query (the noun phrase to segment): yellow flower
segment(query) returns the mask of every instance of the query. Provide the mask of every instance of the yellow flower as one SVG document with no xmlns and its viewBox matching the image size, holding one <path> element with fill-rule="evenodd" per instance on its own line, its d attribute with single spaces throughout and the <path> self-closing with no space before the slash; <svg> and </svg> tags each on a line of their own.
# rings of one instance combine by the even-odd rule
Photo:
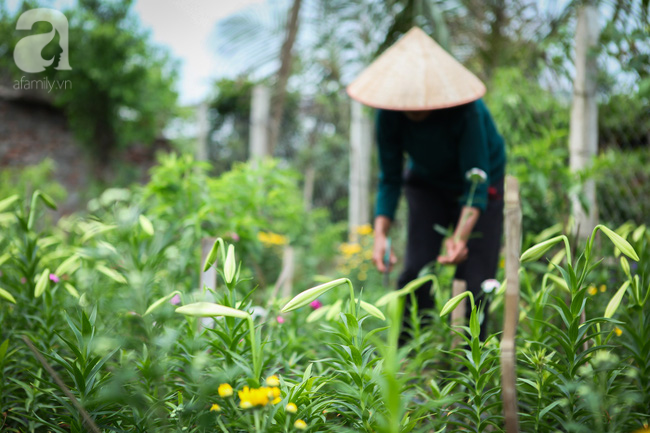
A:
<svg viewBox="0 0 650 433">
<path fill-rule="evenodd" d="M 281 393 L 280 389 L 277 387 L 273 387 L 269 389 L 267 387 L 269 398 L 276 398 L 280 397 Z"/>
<path fill-rule="evenodd" d="M 278 398 L 275 398 L 272 402 L 273 405 L 275 405 L 281 402 L 281 397 L 276 397 Z"/>
<path fill-rule="evenodd" d="M 650 433 L 650 428 L 647 423 L 644 423 L 643 428 L 635 430 L 633 433 Z"/>
<path fill-rule="evenodd" d="M 228 383 L 224 383 L 219 385 L 218 389 L 218 393 L 220 397 L 229 397 L 233 395 L 233 388 Z"/>
<path fill-rule="evenodd" d="M 605 292 L 606 291 L 606 287 L 603 283 L 599 288 L 601 292 Z"/>
<path fill-rule="evenodd" d="M 593 296 L 594 295 L 598 293 L 598 291 L 595 286 L 590 286 L 587 291 L 588 291 L 589 295 Z"/>
<path fill-rule="evenodd" d="M 241 401 L 240 403 L 240 407 L 244 409 L 247 409 L 252 407 L 253 406 L 251 402 L 249 401 Z"/>
<path fill-rule="evenodd" d="M 268 246 L 273 245 L 284 245 L 288 243 L 288 238 L 285 236 L 270 232 L 259 232 L 257 236 L 260 241 L 264 244 Z"/>
<path fill-rule="evenodd" d="M 294 426 L 296 428 L 300 430 L 305 430 L 307 427 L 307 425 L 303 420 L 299 419 L 295 421 Z"/>
<path fill-rule="evenodd" d="M 371 226 L 369 224 L 365 224 L 357 227 L 357 233 L 363 236 L 367 235 L 372 234 L 373 230 Z"/>
<path fill-rule="evenodd" d="M 245 403 L 248 403 L 247 407 L 258 406 L 266 406 L 269 402 L 269 395 L 273 396 L 272 392 L 269 388 L 265 387 L 251 389 L 247 386 L 245 386 L 242 391 L 238 391 L 238 395 L 241 401 L 240 405 L 243 409 Z"/>
<path fill-rule="evenodd" d="M 297 411 L 297 407 L 294 403 L 290 402 L 292 403 L 288 403 L 285 410 L 290 413 L 296 413 Z"/>
<path fill-rule="evenodd" d="M 499 262 L 499 268 L 503 269 L 505 266 L 505 258 L 501 258 Z"/>
<path fill-rule="evenodd" d="M 357 243 L 345 243 L 340 246 L 340 249 L 344 256 L 348 257 L 352 256 L 361 252 L 362 250 L 361 246 Z"/>
<path fill-rule="evenodd" d="M 213 411 L 219 412 L 221 411 L 221 407 L 217 404 L 215 403 L 214 405 L 213 403 L 210 409 L 211 413 Z"/>
<path fill-rule="evenodd" d="M 616 334 L 616 335 L 620 337 L 622 335 L 623 331 L 617 326 L 618 327 L 615 327 L 614 331 Z"/>
<path fill-rule="evenodd" d="M 273 376 L 269 376 L 266 380 L 266 383 L 267 385 L 272 387 L 276 387 L 280 385 L 280 382 L 278 376 L 274 375 L 271 375 Z"/>
</svg>

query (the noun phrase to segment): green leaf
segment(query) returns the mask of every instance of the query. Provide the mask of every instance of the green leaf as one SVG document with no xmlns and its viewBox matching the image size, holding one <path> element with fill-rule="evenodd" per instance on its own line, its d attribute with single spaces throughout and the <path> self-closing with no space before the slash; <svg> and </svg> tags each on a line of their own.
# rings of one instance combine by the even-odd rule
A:
<svg viewBox="0 0 650 433">
<path fill-rule="evenodd" d="M 49 269 L 45 269 L 39 278 L 36 284 L 34 293 L 34 297 L 39 297 L 45 290 L 47 286 L 50 272 Z"/>
<path fill-rule="evenodd" d="M 143 315 L 143 317 L 146 316 L 155 310 L 161 305 L 170 300 L 176 295 L 180 295 L 180 291 L 176 290 L 178 291 L 174 291 L 167 295 L 159 299 L 149 306 Z"/>
<path fill-rule="evenodd" d="M 313 311 L 307 316 L 306 321 L 308 323 L 312 323 L 318 320 L 324 316 L 325 316 L 328 311 L 329 311 L 331 307 L 332 306 L 328 305 L 317 309 Z"/>
<path fill-rule="evenodd" d="M 139 216 L 139 222 L 140 226 L 144 232 L 150 236 L 153 236 L 155 232 L 154 227 L 151 221 L 143 214 L 142 214 L 140 215 Z"/>
<path fill-rule="evenodd" d="M 0 265 L 4 264 L 11 256 L 9 253 L 6 253 L 0 256 Z"/>
<path fill-rule="evenodd" d="M 77 298 L 81 297 L 80 296 L 78 292 L 73 285 L 67 282 L 65 282 L 63 287 L 73 296 Z"/>
<path fill-rule="evenodd" d="M 58 276 L 61 276 L 65 274 L 70 274 L 75 272 L 79 268 L 80 264 L 80 258 L 78 254 L 74 254 L 68 258 L 57 267 L 54 273 Z"/>
<path fill-rule="evenodd" d="M 2 364 L 5 358 L 8 348 L 9 339 L 6 339 L 0 346 L 0 365 Z"/>
<path fill-rule="evenodd" d="M 126 278 L 121 274 L 115 270 L 107 267 L 103 265 L 100 264 L 95 267 L 97 270 L 113 280 L 119 283 L 126 284 L 127 282 Z"/>
<path fill-rule="evenodd" d="M 333 288 L 346 283 L 351 284 L 350 280 L 346 278 L 340 278 L 304 291 L 298 294 L 285 305 L 281 310 L 282 313 L 289 312 L 307 305 L 320 296 Z"/>
<path fill-rule="evenodd" d="M 9 292 L 4 289 L 0 288 L 0 298 L 3 298 L 10 302 L 14 304 L 16 304 L 16 300 L 15 299 Z"/>
<path fill-rule="evenodd" d="M 444 317 L 455 309 L 461 302 L 465 298 L 469 296 L 473 307 L 474 304 L 472 292 L 466 291 L 452 298 L 445 304 L 440 313 L 440 317 Z"/>
<path fill-rule="evenodd" d="M 332 320 L 338 316 L 341 311 L 343 302 L 342 299 L 338 299 L 331 307 L 327 313 L 325 317 L 327 321 Z"/>
<path fill-rule="evenodd" d="M 605 318 L 612 318 L 618 308 L 627 289 L 630 283 L 628 280 L 618 290 L 607 305 L 604 315 Z"/>
<path fill-rule="evenodd" d="M 563 240 L 565 237 L 564 235 L 560 235 L 535 245 L 530 248 L 523 253 L 520 259 L 520 262 L 523 263 L 535 261 L 539 259 L 549 250 L 555 245 Z"/>
<path fill-rule="evenodd" d="M 180 307 L 175 310 L 178 313 L 190 316 L 199 317 L 214 317 L 221 316 L 238 318 L 243 319 L 247 319 L 251 317 L 247 312 L 218 304 L 206 302 L 197 302 Z"/>
<path fill-rule="evenodd" d="M 604 233 L 621 252 L 633 260 L 638 261 L 640 260 L 636 252 L 632 246 L 622 237 L 607 227 L 602 225 L 598 225 L 594 230 L 594 232 L 599 229 Z"/>
<path fill-rule="evenodd" d="M 0 201 L 0 212 L 2 212 L 10 206 L 19 199 L 19 196 L 20 195 L 16 194 L 11 196 Z"/>
</svg>

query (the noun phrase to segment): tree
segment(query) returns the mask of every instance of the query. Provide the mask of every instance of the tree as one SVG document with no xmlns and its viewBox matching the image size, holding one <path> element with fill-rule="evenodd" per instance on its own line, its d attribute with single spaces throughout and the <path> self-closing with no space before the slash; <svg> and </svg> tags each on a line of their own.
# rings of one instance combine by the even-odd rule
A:
<svg viewBox="0 0 650 433">
<path fill-rule="evenodd" d="M 16 68 L 13 62 L 4 62 L 0 67 L 15 77 L 27 75 L 30 80 L 39 79 L 70 83 L 69 88 L 52 91 L 54 104 L 62 108 L 66 114 L 70 125 L 81 142 L 87 147 L 97 163 L 100 175 L 107 175 L 113 153 L 121 147 L 136 142 L 149 143 L 161 133 L 168 120 L 175 115 L 177 95 L 173 88 L 177 76 L 176 65 L 166 50 L 152 44 L 148 33 L 140 29 L 140 23 L 131 11 L 133 0 L 118 0 L 110 2 L 102 2 L 98 0 L 79 0 L 75 8 L 64 11 L 69 21 L 69 47 L 72 70 L 58 70 L 50 68 L 41 74 L 26 74 Z M 0 15 L 4 28 L 15 29 L 15 22 L 22 11 L 38 6 L 38 2 L 24 2 L 14 17 L 5 12 Z M 60 49 L 57 37 L 43 51 L 44 58 L 57 56 Z M 52 27 L 48 22 L 37 22 L 32 32 L 42 33 L 51 31 Z M 5 50 L 12 50 L 21 36 L 14 30 L 8 43 L 3 44 Z"/>
</svg>

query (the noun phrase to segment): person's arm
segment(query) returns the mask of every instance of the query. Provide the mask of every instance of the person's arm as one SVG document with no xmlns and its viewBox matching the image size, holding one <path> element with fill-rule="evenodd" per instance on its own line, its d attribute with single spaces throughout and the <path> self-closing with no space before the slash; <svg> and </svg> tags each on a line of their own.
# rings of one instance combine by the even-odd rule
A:
<svg viewBox="0 0 650 433">
<path fill-rule="evenodd" d="M 399 130 L 399 118 L 397 113 L 382 110 L 378 110 L 376 120 L 376 131 L 380 169 L 374 226 L 374 237 L 373 262 L 379 271 L 386 272 L 387 270 L 384 264 L 384 257 L 388 234 L 395 214 L 401 191 L 403 163 L 403 150 Z M 391 251 L 389 269 L 396 261 L 396 257 Z"/>
<path fill-rule="evenodd" d="M 438 261 L 442 264 L 452 264 L 457 265 L 466 259 L 468 254 L 467 242 L 480 216 L 480 208 L 464 206 L 456 226 L 456 229 L 452 237 L 448 238 L 445 243 L 446 254 L 438 257 Z"/>
<path fill-rule="evenodd" d="M 473 189 L 470 181 L 465 179 L 464 193 L 461 199 L 464 205 L 454 231 L 454 235 L 445 241 L 445 255 L 438 256 L 438 261 L 442 264 L 458 264 L 466 259 L 468 254 L 467 242 L 482 212 L 487 207 L 487 196 L 488 182 L 480 183 Z M 486 132 L 478 106 L 479 102 L 476 102 L 467 107 L 462 120 L 463 124 L 459 141 L 459 148 L 460 154 L 459 169 L 464 179 L 469 169 L 478 168 L 489 174 L 489 152 Z"/>
<path fill-rule="evenodd" d="M 390 271 L 397 260 L 395 255 L 391 248 L 389 264 L 389 268 L 387 270 L 384 261 L 385 253 L 386 251 L 387 239 L 392 223 L 391 219 L 383 215 L 379 215 L 375 218 L 374 225 L 374 238 L 373 257 L 373 261 L 377 269 L 381 272 Z"/>
</svg>

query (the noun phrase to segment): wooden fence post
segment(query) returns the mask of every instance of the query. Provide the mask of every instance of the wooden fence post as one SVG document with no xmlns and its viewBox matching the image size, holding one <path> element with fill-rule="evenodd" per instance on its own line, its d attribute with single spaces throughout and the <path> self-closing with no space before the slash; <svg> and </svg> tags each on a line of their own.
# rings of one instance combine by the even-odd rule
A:
<svg viewBox="0 0 650 433">
<path fill-rule="evenodd" d="M 257 85 L 253 87 L 250 118 L 249 160 L 258 160 L 270 156 L 269 145 L 271 95 L 270 89 L 267 86 L 261 85 Z"/>
<path fill-rule="evenodd" d="M 511 176 L 507 176 L 505 194 L 505 231 L 506 237 L 505 262 L 506 282 L 504 325 L 501 347 L 502 395 L 504 405 L 505 429 L 507 433 L 514 433 L 519 432 L 516 384 L 516 351 L 515 340 L 519 314 L 519 293 L 520 287 L 519 276 L 521 245 L 521 221 L 522 217 L 519 196 L 519 187 L 517 179 Z"/>
<path fill-rule="evenodd" d="M 462 326 L 466 324 L 466 320 L 467 298 L 464 298 L 461 302 L 451 313 L 451 317 L 450 322 L 452 326 Z M 452 298 L 466 291 L 467 291 L 467 284 L 465 280 L 454 279 L 452 283 Z M 453 334 L 452 345 L 452 349 L 456 347 L 462 341 L 461 337 L 452 332 Z"/>
<path fill-rule="evenodd" d="M 598 45 L 599 31 L 598 22 L 599 14 L 596 6 L 584 4 L 578 8 L 578 17 L 575 38 L 575 76 L 571 114 L 569 143 L 570 153 L 570 167 L 572 171 L 578 172 L 590 167 L 598 149 L 598 109 L 596 97 L 597 77 L 597 60 L 595 51 Z M 589 179 L 584 183 L 582 192 L 589 206 L 588 212 L 584 211 L 578 195 L 572 196 L 572 209 L 578 236 L 583 239 L 587 238 L 597 224 L 598 217 L 595 184 L 593 179 Z"/>
<path fill-rule="evenodd" d="M 372 122 L 363 112 L 363 106 L 356 101 L 352 101 L 351 110 L 350 151 L 349 192 L 349 205 L 348 212 L 349 236 L 352 241 L 357 240 L 357 227 L 370 223 L 370 206 L 369 202 L 370 186 L 370 163 L 372 136 Z"/>
<path fill-rule="evenodd" d="M 214 295 L 205 288 L 216 289 L 217 276 L 216 267 L 219 263 L 215 261 L 214 265 L 210 267 L 207 271 L 200 271 L 199 293 L 201 293 L 204 301 L 209 302 L 215 302 Z M 201 258 L 200 267 L 202 269 L 216 239 L 217 238 L 211 237 L 201 238 Z M 210 318 L 201 318 L 200 322 L 203 327 L 212 328 L 214 324 L 214 319 Z"/>
</svg>

